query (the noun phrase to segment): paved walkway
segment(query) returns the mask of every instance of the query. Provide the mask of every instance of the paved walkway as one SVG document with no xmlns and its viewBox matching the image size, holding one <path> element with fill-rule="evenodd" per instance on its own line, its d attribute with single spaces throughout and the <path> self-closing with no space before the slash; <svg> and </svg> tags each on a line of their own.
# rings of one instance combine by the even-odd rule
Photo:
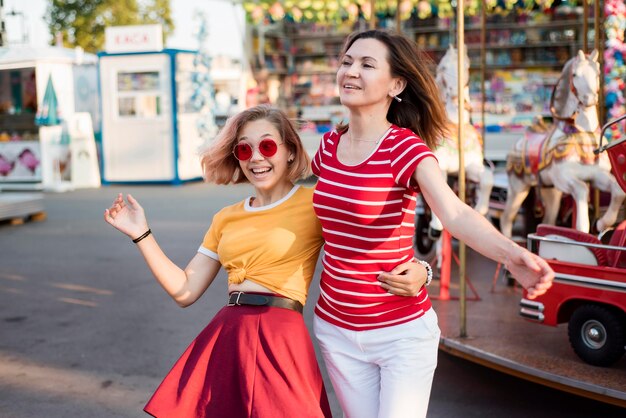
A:
<svg viewBox="0 0 626 418">
<path fill-rule="evenodd" d="M 129 240 L 104 223 L 102 213 L 119 191 L 131 191 L 146 209 L 154 235 L 173 261 L 184 267 L 194 254 L 214 213 L 224 205 L 238 201 L 249 194 L 248 186 L 230 188 L 192 184 L 179 187 L 162 186 L 142 187 L 108 187 L 57 194 L 45 194 L 44 207 L 48 216 L 44 222 L 29 222 L 16 226 L 0 223 L 0 418 L 143 417 L 142 407 L 175 360 L 210 319 L 225 304 L 226 286 L 225 274 L 221 273 L 204 296 L 187 310 L 178 308 L 155 282 L 136 249 Z M 584 399 L 571 396 L 513 378 L 441 353 L 433 387 L 428 418 L 470 418 L 499 417 L 515 418 L 596 417 L 621 417 L 624 411 Z M 484 275 L 474 279 L 485 302 L 469 302 L 470 314 L 489 315 L 486 300 L 494 265 L 473 260 L 469 274 Z M 454 337 L 457 328 L 450 311 L 457 310 L 458 302 L 450 301 L 437 305 L 444 334 Z M 507 311 L 511 321 L 525 331 L 520 336 L 546 329 L 517 318 L 517 302 L 513 300 Z M 468 331 L 475 342 L 497 334 L 497 327 L 488 335 L 482 333 L 472 317 Z M 313 284 L 304 319 L 311 326 L 313 304 L 319 287 Z M 558 354 L 571 362 L 575 360 L 560 329 L 556 329 L 562 340 Z M 340 418 L 341 413 L 328 379 L 326 383 L 334 415 Z M 504 299 L 507 288 L 501 284 L 493 298 Z M 624 376 L 624 362 L 615 369 Z"/>
</svg>

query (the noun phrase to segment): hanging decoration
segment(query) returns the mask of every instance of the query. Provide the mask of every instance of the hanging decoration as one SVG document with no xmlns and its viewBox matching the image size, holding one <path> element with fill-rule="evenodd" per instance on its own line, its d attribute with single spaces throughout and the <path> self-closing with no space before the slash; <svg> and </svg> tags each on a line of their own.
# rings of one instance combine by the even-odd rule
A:
<svg viewBox="0 0 626 418">
<path fill-rule="evenodd" d="M 277 22 L 283 20 L 294 22 L 305 22 L 336 23 L 361 19 L 370 20 L 372 15 L 372 0 L 243 0 L 243 6 L 249 21 L 256 24 Z M 456 3 L 450 0 L 401 0 L 399 6 L 401 19 L 405 20 L 414 15 L 420 19 L 426 19 L 431 17 L 446 18 L 451 18 L 455 16 Z M 491 14 L 507 14 L 514 10 L 549 9 L 555 0 L 485 0 L 487 12 Z M 376 17 L 395 16 L 398 8 L 398 0 L 374 0 Z M 476 16 L 480 14 L 481 0 L 465 0 L 465 16 Z M 576 3 L 576 0 L 570 0 L 569 3 Z"/>
<path fill-rule="evenodd" d="M 217 127 L 214 114 L 215 106 L 213 83 L 210 73 L 212 61 L 212 57 L 207 46 L 207 40 L 209 35 L 207 18 L 203 12 L 197 12 L 196 17 L 199 22 L 194 34 L 198 43 L 198 52 L 194 58 L 194 70 L 191 74 L 192 92 L 190 100 L 194 110 L 200 114 L 196 126 L 199 135 L 205 142 L 213 138 L 217 132 Z"/>
</svg>

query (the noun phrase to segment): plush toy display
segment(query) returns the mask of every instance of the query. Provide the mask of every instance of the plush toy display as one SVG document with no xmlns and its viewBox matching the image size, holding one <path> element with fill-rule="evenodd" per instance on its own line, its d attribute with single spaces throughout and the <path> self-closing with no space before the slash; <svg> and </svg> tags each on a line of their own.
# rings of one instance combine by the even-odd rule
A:
<svg viewBox="0 0 626 418">
<path fill-rule="evenodd" d="M 624 32 L 626 29 L 626 6 L 622 0 L 606 0 L 604 10 L 606 19 L 604 25 L 606 36 L 606 48 L 604 52 L 604 85 L 605 103 L 607 111 L 606 119 L 610 120 L 618 117 L 626 113 L 626 101 L 624 94 L 626 71 L 626 66 L 624 62 L 624 56 L 626 52 L 626 46 L 624 43 Z M 617 124 L 607 131 L 606 136 L 608 140 L 616 139 L 622 137 L 625 129 Z"/>
</svg>

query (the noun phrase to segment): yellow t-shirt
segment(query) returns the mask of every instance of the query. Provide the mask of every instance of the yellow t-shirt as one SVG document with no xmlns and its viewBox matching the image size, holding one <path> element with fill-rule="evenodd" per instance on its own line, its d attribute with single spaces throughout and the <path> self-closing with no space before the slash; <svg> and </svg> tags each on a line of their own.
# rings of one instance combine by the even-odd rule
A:
<svg viewBox="0 0 626 418">
<path fill-rule="evenodd" d="M 240 283 L 245 279 L 252 281 L 265 287 L 276 293 L 298 301 L 304 304 L 315 269 L 320 249 L 323 242 L 320 224 L 314 212 L 312 204 L 313 189 L 296 186 L 284 198 L 270 205 L 256 208 L 250 206 L 250 198 L 221 210 L 214 216 L 213 221 L 198 251 L 219 261 L 228 273 L 229 283 Z"/>
</svg>

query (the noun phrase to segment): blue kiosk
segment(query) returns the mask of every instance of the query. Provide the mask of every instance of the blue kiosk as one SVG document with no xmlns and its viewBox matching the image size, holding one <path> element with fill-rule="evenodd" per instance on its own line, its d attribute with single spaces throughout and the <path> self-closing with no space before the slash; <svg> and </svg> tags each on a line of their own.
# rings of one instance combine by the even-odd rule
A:
<svg viewBox="0 0 626 418">
<path fill-rule="evenodd" d="M 192 102 L 193 89 L 192 76 L 199 71 L 194 62 L 197 51 L 162 49 L 161 25 L 107 27 L 106 40 L 106 52 L 99 53 L 99 82 L 102 105 L 102 178 L 104 184 L 117 183 L 164 183 L 179 184 L 186 181 L 201 179 L 202 173 L 197 151 L 204 143 L 196 128 L 201 115 Z"/>
</svg>

